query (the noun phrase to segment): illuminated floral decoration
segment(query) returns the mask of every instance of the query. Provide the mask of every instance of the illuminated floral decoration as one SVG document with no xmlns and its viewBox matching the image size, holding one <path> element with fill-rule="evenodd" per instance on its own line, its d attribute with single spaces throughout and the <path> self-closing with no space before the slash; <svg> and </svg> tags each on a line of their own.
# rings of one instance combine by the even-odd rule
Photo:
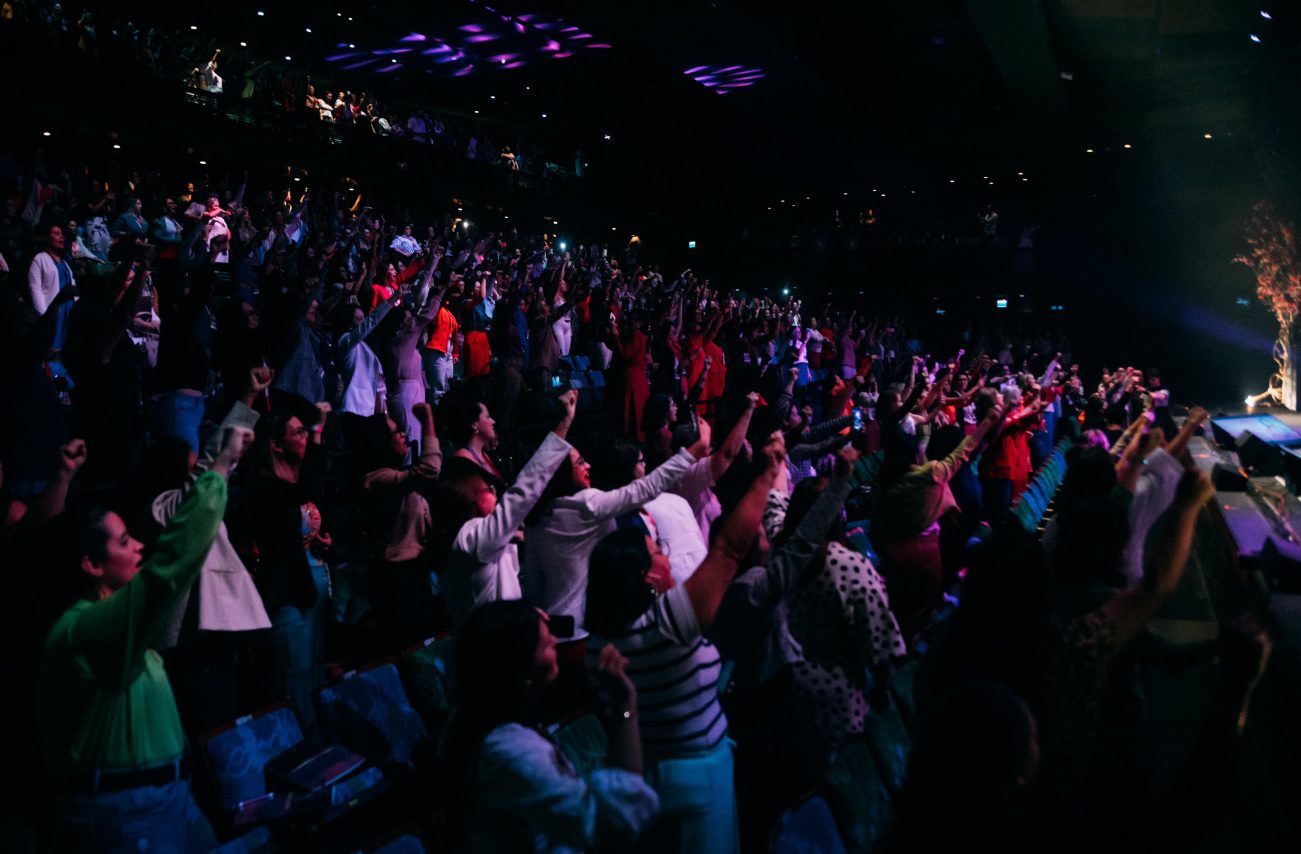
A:
<svg viewBox="0 0 1301 854">
<path fill-rule="evenodd" d="M 1269 400 L 1295 411 L 1297 407 L 1297 360 L 1293 348 L 1295 327 L 1301 307 L 1301 264 L 1298 259 L 1295 226 L 1279 218 L 1271 205 L 1263 200 L 1254 207 L 1254 215 L 1244 234 L 1249 250 L 1233 260 L 1248 267 L 1257 279 L 1257 298 L 1273 312 L 1280 328 L 1272 353 L 1279 370 L 1271 376 L 1267 390 L 1247 399 L 1248 404 L 1255 405 Z"/>
<path fill-rule="evenodd" d="M 355 44 L 339 43 L 340 52 L 328 56 L 327 60 L 345 70 L 370 70 L 376 73 L 390 73 L 403 69 L 414 69 L 450 77 L 462 77 L 491 69 L 514 70 L 536 62 L 569 59 L 581 51 L 610 49 L 611 45 L 597 41 L 593 35 L 557 17 L 532 13 L 512 15 L 502 13 L 490 6 L 478 4 L 485 13 L 481 20 L 461 25 L 450 33 L 430 34 L 412 31 L 393 46 L 358 50 Z"/>
<path fill-rule="evenodd" d="M 701 65 L 684 69 L 683 73 L 695 81 L 721 95 L 735 90 L 749 87 L 766 75 L 761 68 L 741 65 L 720 66 L 708 65 Z"/>
</svg>

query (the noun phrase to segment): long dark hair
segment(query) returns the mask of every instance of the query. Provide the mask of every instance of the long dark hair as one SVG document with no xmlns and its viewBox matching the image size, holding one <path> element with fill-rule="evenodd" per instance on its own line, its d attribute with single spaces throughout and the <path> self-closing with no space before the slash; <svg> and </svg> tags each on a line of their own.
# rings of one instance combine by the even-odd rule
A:
<svg viewBox="0 0 1301 854">
<path fill-rule="evenodd" d="M 552 505 L 556 499 L 571 495 L 578 491 L 573 479 L 573 467 L 572 456 L 567 454 L 554 474 L 537 502 L 529 513 L 525 520 L 526 526 L 534 526 L 540 523 L 545 516 L 550 515 L 552 509 Z"/>
<path fill-rule="evenodd" d="M 497 727 L 512 722 L 532 726 L 538 722 L 538 694 L 542 686 L 532 679 L 542 616 L 525 600 L 500 600 L 475 607 L 460 627 L 456 636 L 453 669 L 455 708 L 443 745 L 443 757 L 449 780 L 448 794 L 463 807 L 453 812 L 463 816 L 472 805 L 477 783 L 474 771 L 478 754 L 484 738 Z"/>
<path fill-rule="evenodd" d="M 94 579 L 81 568 L 81 560 L 86 557 L 101 563 L 107 558 L 108 536 L 104 521 L 111 510 L 101 505 L 89 505 L 68 509 L 50 524 L 48 541 L 53 551 L 52 571 L 46 574 L 41 584 L 40 605 L 41 637 L 45 635 L 62 614 L 78 601 L 93 598 L 96 587 Z"/>
<path fill-rule="evenodd" d="M 620 634 L 654 603 L 655 595 L 645 577 L 651 566 L 651 557 L 646 545 L 646 534 L 642 528 L 634 526 L 609 534 L 598 543 L 589 560 L 587 595 L 584 623 L 592 632 L 608 637 Z"/>
</svg>

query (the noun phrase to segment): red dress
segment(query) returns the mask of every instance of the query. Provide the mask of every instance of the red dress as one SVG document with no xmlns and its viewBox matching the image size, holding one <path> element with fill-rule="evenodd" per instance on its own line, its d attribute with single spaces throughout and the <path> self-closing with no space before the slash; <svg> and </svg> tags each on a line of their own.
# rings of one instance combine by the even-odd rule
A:
<svg viewBox="0 0 1301 854">
<path fill-rule="evenodd" d="M 646 371 L 648 343 L 644 333 L 637 331 L 619 340 L 620 350 L 624 360 L 625 404 L 625 431 L 631 423 L 633 433 L 640 442 L 645 438 L 641 425 L 642 414 L 647 400 L 650 394 L 650 386 Z"/>
</svg>

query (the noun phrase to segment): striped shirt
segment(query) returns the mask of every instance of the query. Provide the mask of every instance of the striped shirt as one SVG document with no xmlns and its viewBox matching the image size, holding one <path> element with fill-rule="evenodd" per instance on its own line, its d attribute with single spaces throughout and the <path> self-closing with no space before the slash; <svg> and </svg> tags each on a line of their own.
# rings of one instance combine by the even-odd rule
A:
<svg viewBox="0 0 1301 854">
<path fill-rule="evenodd" d="M 727 735 L 727 721 L 717 696 L 722 663 L 716 647 L 705 639 L 684 585 L 671 588 L 621 634 L 611 638 L 591 637 L 587 647 L 589 669 L 594 669 L 600 650 L 610 642 L 628 659 L 627 673 L 637 688 L 641 738 L 648 757 L 659 759 L 711 750 Z"/>
</svg>

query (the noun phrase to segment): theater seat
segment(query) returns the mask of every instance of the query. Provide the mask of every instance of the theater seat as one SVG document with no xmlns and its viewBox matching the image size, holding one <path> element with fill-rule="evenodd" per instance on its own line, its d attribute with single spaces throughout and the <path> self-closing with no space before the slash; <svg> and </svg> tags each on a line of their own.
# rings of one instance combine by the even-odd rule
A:
<svg viewBox="0 0 1301 854">
<path fill-rule="evenodd" d="M 390 660 L 345 674 L 342 679 L 319 690 L 317 694 L 318 718 L 326 734 L 335 741 L 376 762 L 411 765 L 416 747 L 428 738 L 428 730 L 408 699 L 400 679 L 396 663 Z"/>
<path fill-rule="evenodd" d="M 403 652 L 399 660 L 399 669 L 409 700 L 429 730 L 434 733 L 442 729 L 450 716 L 452 705 L 452 696 L 450 676 L 451 666 L 449 659 L 452 652 L 453 640 L 451 636 L 429 639 Z"/>
<path fill-rule="evenodd" d="M 815 795 L 807 798 L 782 814 L 772 835 L 771 848 L 773 854 L 844 854 L 846 848 L 841 838 L 832 812 L 826 800 L 822 796 Z"/>
<path fill-rule="evenodd" d="M 200 737 L 199 748 L 213 779 L 221 808 L 226 813 L 233 812 L 240 803 L 267 794 L 269 788 L 264 769 L 269 761 L 303 741 L 303 734 L 296 715 L 289 703 L 281 703 L 244 717 Z"/>
<path fill-rule="evenodd" d="M 886 830 L 894 814 L 892 801 L 876 760 L 865 739 L 855 738 L 849 740 L 831 757 L 826 778 L 827 787 L 823 794 L 839 820 L 843 838 L 851 849 L 857 851 L 869 851 Z"/>
</svg>

